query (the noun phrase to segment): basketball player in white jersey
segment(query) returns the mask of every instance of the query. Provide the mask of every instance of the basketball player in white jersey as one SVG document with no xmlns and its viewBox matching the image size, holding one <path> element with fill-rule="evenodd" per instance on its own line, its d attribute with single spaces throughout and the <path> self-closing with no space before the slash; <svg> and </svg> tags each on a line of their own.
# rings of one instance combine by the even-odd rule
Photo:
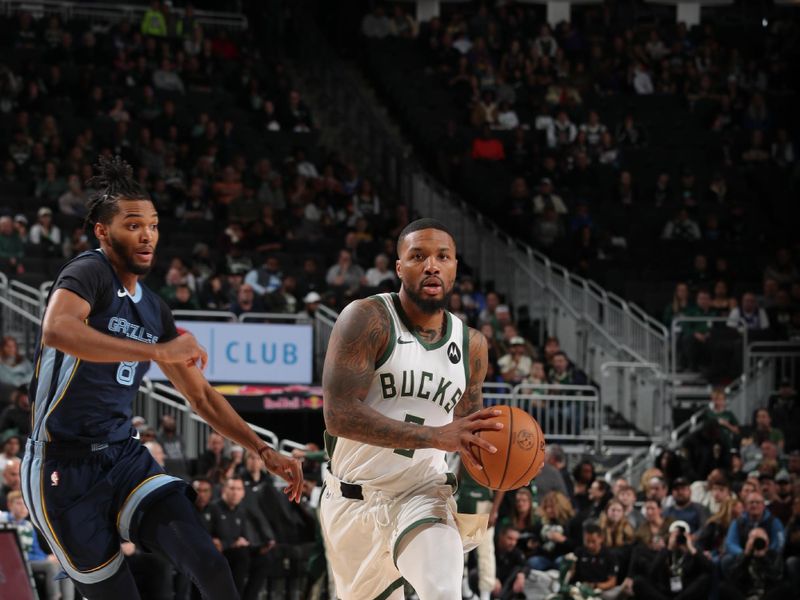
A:
<svg viewBox="0 0 800 600">
<path fill-rule="evenodd" d="M 340 600 L 402 599 L 404 579 L 413 587 L 421 600 L 460 600 L 464 545 L 456 520 L 454 496 L 455 476 L 446 469 L 445 452 L 458 450 L 463 461 L 480 468 L 469 447 L 473 444 L 493 454 L 497 449 L 475 434 L 481 429 L 500 429 L 502 425 L 491 420 L 499 411 L 482 408 L 482 387 L 487 365 L 487 343 L 482 335 L 445 310 L 454 286 L 457 266 L 455 240 L 444 224 L 432 219 L 420 219 L 407 226 L 398 237 L 396 271 L 402 285 L 399 294 L 383 294 L 351 303 L 339 316 L 329 342 L 323 373 L 324 411 L 328 451 L 331 461 L 325 473 L 325 489 L 320 502 L 320 518 L 327 554 Z"/>
</svg>

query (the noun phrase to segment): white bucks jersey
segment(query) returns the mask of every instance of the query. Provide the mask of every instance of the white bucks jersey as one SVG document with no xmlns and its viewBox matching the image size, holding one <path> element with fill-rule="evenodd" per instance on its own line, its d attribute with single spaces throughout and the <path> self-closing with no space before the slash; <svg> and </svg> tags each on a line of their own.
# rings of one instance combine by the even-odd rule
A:
<svg viewBox="0 0 800 600">
<path fill-rule="evenodd" d="M 427 343 L 416 334 L 403 310 L 398 294 L 381 294 L 373 297 L 373 301 L 381 302 L 391 318 L 390 340 L 385 351 L 376 363 L 374 376 L 364 403 L 384 415 L 395 420 L 429 426 L 442 426 L 452 422 L 454 410 L 465 391 L 469 380 L 468 327 L 459 319 L 448 312 L 444 313 L 445 324 L 443 337 L 435 343 Z M 382 448 L 344 438 L 328 439 L 332 473 L 342 481 L 400 490 L 448 470 L 444 451 L 433 449 Z"/>
</svg>

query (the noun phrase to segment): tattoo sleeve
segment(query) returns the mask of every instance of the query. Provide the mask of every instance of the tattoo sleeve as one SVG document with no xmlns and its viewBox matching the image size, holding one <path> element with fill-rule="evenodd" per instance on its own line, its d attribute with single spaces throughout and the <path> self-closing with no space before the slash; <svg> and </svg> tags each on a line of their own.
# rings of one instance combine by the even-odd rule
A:
<svg viewBox="0 0 800 600">
<path fill-rule="evenodd" d="M 387 417 L 363 403 L 372 381 L 376 359 L 388 344 L 391 327 L 388 313 L 378 300 L 367 299 L 353 302 L 341 313 L 335 325 L 328 345 L 322 377 L 324 402 L 323 407 L 326 428 L 331 435 L 342 437 L 380 447 L 413 449 L 434 447 L 434 430 L 430 427 L 403 422 Z"/>
<path fill-rule="evenodd" d="M 488 359 L 488 346 L 485 336 L 478 331 L 470 328 L 469 333 L 470 379 L 468 383 L 466 392 L 455 409 L 455 417 L 462 417 L 473 413 L 483 408 L 482 387 L 486 375 Z"/>
</svg>

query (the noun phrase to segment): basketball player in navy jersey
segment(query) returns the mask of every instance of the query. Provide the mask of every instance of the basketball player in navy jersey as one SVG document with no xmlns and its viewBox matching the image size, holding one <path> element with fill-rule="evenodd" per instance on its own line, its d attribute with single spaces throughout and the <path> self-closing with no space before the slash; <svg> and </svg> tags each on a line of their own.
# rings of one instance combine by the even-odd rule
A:
<svg viewBox="0 0 800 600">
<path fill-rule="evenodd" d="M 91 182 L 101 190 L 89 203 L 87 219 L 100 243 L 100 249 L 81 254 L 61 268 L 48 299 L 31 388 L 33 431 L 27 444 L 23 467 L 23 494 L 32 519 L 49 544 L 67 575 L 73 579 L 82 595 L 90 600 L 140 600 L 136 585 L 120 551 L 120 541 L 129 540 L 147 550 L 161 553 L 191 578 L 206 599 L 237 599 L 237 592 L 226 560 L 216 549 L 195 513 L 187 483 L 164 473 L 141 444 L 131 424 L 132 401 L 151 360 L 155 362 L 201 417 L 218 431 L 260 456 L 268 470 L 289 482 L 285 492 L 296 502 L 300 498 L 303 479 L 299 463 L 272 450 L 242 421 L 225 399 L 210 386 L 201 372 L 207 360 L 206 352 L 189 332 L 179 336 L 171 314 L 164 301 L 138 281 L 152 266 L 159 236 L 158 214 L 146 191 L 131 178 L 131 168 L 119 158 L 100 160 L 101 175 Z"/>
</svg>

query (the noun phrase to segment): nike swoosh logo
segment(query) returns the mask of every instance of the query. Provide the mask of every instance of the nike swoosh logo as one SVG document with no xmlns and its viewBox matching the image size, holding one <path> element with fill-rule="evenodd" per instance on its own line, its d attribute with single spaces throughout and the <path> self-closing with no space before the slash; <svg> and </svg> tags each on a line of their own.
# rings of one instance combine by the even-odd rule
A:
<svg viewBox="0 0 800 600">
<path fill-rule="evenodd" d="M 137 430 L 135 435 L 131 437 L 133 438 L 131 439 L 139 440 L 140 438 L 140 432 Z"/>
<path fill-rule="evenodd" d="M 402 344 L 406 344 L 413 343 L 413 340 L 407 340 L 403 339 L 400 337 L 397 338 L 397 343 Z"/>
<path fill-rule="evenodd" d="M 128 296 L 128 295 L 127 291 L 123 289 L 119 289 L 117 292 L 118 297 L 122 298 L 123 297 Z"/>
</svg>

